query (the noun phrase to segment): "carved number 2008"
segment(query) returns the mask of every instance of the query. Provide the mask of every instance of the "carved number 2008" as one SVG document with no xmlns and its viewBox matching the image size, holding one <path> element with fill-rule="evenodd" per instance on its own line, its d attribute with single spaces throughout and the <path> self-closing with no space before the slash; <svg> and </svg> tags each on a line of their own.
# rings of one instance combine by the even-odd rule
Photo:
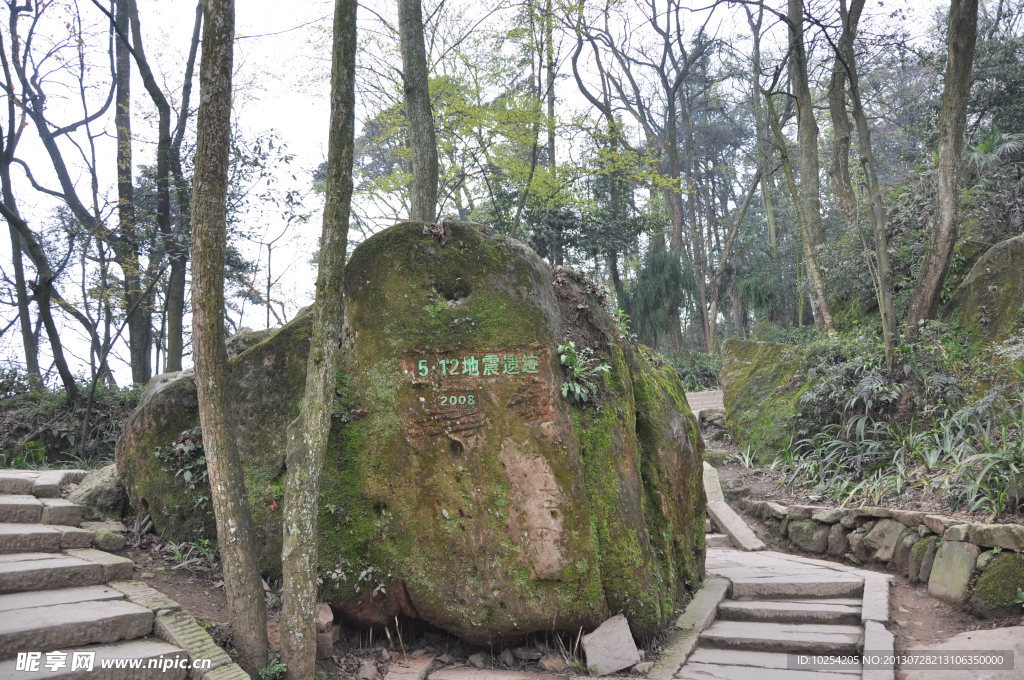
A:
<svg viewBox="0 0 1024 680">
<path fill-rule="evenodd" d="M 442 395 L 440 398 L 440 405 L 444 406 L 471 405 L 475 405 L 476 401 L 476 396 L 471 394 L 469 395 Z"/>
</svg>

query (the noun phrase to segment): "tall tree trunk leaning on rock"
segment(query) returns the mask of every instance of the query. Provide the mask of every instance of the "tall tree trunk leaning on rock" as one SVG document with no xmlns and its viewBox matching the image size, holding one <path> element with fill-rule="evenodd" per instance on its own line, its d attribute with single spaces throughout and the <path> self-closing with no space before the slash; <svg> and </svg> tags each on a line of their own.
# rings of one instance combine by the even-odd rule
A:
<svg viewBox="0 0 1024 680">
<path fill-rule="evenodd" d="M 336 0 L 332 56 L 331 109 L 325 203 L 311 342 L 307 368 L 303 413 L 289 426 L 284 505 L 282 562 L 284 587 L 281 626 L 282 653 L 290 680 L 306 680 L 314 675 L 316 648 L 315 610 L 317 587 L 317 540 L 316 525 L 320 477 L 329 436 L 336 393 L 336 380 L 344 312 L 343 278 L 348 232 L 352 185 L 357 0 Z"/>
<path fill-rule="evenodd" d="M 400 45 L 402 54 L 404 90 L 412 173 L 410 219 L 433 223 L 436 217 L 438 185 L 438 164 L 436 138 L 432 116 L 421 4 L 420 0 L 398 0 Z"/>
<path fill-rule="evenodd" d="M 938 129 L 937 212 L 929 243 L 924 253 L 911 300 L 906 323 L 906 334 L 912 338 L 917 336 L 920 325 L 934 315 L 948 268 L 951 252 L 957 236 L 960 183 L 960 164 L 963 150 L 967 100 L 969 94 L 977 31 L 978 0 L 951 0 L 947 32 L 947 61 Z"/>
<path fill-rule="evenodd" d="M 232 418 L 226 401 L 228 370 L 224 336 L 224 272 L 226 241 L 226 203 L 230 126 L 234 25 L 234 0 L 206 0 L 200 72 L 201 101 L 198 114 L 192 202 L 193 248 L 193 286 L 192 291 L 195 370 L 200 419 L 231 626 L 242 666 L 251 673 L 266 665 L 267 651 L 266 618 L 262 581 L 256 554 L 241 463 L 234 438 Z"/>
</svg>

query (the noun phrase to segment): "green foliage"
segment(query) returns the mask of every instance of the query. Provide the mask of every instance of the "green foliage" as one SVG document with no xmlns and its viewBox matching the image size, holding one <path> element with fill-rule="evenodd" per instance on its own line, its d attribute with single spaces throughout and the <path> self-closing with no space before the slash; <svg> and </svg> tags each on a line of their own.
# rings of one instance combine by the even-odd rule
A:
<svg viewBox="0 0 1024 680">
<path fill-rule="evenodd" d="M 210 501 L 208 475 L 202 440 L 201 428 L 195 428 L 185 432 L 166 448 L 158 448 L 155 452 L 156 458 L 162 463 L 164 470 L 182 481 L 185 487 L 189 511 L 208 510 Z"/>
<path fill-rule="evenodd" d="M 660 236 L 652 239 L 637 278 L 629 292 L 629 311 L 635 322 L 635 330 L 641 342 L 647 345 L 664 350 L 668 347 L 671 333 L 670 324 L 677 320 L 672 311 L 683 305 L 685 291 L 692 291 L 694 287 L 692 276 L 686 276 L 678 258 L 669 252 Z"/>
<path fill-rule="evenodd" d="M 262 668 L 257 670 L 258 680 L 281 680 L 287 676 L 287 666 L 281 661 L 280 652 L 272 648 L 268 648 L 268 664 Z"/>
<path fill-rule="evenodd" d="M 598 363 L 591 349 L 587 347 L 577 349 L 573 341 L 560 343 L 558 350 L 560 361 L 565 373 L 561 391 L 562 396 L 581 404 L 592 400 L 598 388 L 597 381 L 598 374 L 610 372 L 611 368 L 608 364 Z"/>
<path fill-rule="evenodd" d="M 719 374 L 721 370 L 722 362 L 720 354 L 712 354 L 701 352 L 689 352 L 681 357 L 667 357 L 666 361 L 676 369 L 687 391 L 697 391 L 717 388 L 719 384 Z"/>
<path fill-rule="evenodd" d="M 47 467 L 86 468 L 102 467 L 113 461 L 115 446 L 125 422 L 138 402 L 140 391 L 134 388 L 109 389 L 99 385 L 89 416 L 89 427 L 82 442 L 82 426 L 87 410 L 85 404 L 73 405 L 63 391 L 34 386 L 20 370 L 0 367 L 0 467 L 31 468 Z M 89 386 L 84 384 L 79 386 L 84 394 L 88 394 Z"/>
<path fill-rule="evenodd" d="M 843 424 L 831 424 L 811 436 L 798 440 L 777 460 L 776 467 L 785 470 L 790 483 L 799 482 L 810 489 L 815 497 L 828 497 L 841 502 L 864 500 L 877 504 L 889 495 L 898 494 L 908 487 L 925 488 L 953 509 L 966 507 L 972 511 L 983 511 L 993 516 L 1017 511 L 1024 503 L 1020 482 L 1024 475 L 1024 442 L 1021 429 L 1024 422 L 1024 406 L 1019 393 L 1010 395 L 994 390 L 972 404 L 955 409 L 949 408 L 936 409 L 925 418 L 911 421 L 906 427 L 863 414 Z"/>
</svg>

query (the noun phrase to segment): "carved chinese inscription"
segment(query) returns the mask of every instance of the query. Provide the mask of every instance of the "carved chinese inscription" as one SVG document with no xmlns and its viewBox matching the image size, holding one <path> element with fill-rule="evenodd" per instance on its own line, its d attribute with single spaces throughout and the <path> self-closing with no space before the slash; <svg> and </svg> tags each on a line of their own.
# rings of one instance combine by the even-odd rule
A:
<svg viewBox="0 0 1024 680">
<path fill-rule="evenodd" d="M 424 447 L 437 437 L 446 437 L 458 442 L 467 450 L 475 448 L 483 438 L 481 427 L 485 420 L 484 412 L 488 405 L 545 415 L 551 411 L 548 385 L 550 351 L 546 348 L 529 347 L 476 352 L 410 353 L 399 360 L 400 370 L 412 384 L 422 389 L 404 428 L 408 441 L 415 446 Z"/>
</svg>

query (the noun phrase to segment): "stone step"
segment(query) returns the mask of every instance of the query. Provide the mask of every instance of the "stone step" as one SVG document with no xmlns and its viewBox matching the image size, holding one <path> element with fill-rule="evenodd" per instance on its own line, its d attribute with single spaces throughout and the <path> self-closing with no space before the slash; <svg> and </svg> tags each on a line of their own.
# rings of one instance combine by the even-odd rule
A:
<svg viewBox="0 0 1024 680">
<path fill-rule="evenodd" d="M 858 676 L 813 670 L 805 671 L 800 670 L 752 668 L 748 666 L 714 665 L 688 662 L 674 679 L 679 680 L 750 680 L 754 677 L 758 680 L 850 680 Z"/>
<path fill-rule="evenodd" d="M 761 679 L 760 670 L 765 669 L 785 670 L 789 669 L 791 658 L 789 654 L 777 652 L 765 652 L 728 649 L 721 649 L 709 647 L 698 647 L 688 660 L 688 664 L 716 665 L 729 666 L 742 666 L 747 668 L 749 677 Z M 824 670 L 830 673 L 842 674 L 849 680 L 859 679 L 862 671 L 860 662 L 855 664 L 843 665 L 831 665 L 827 668 L 821 668 L 813 669 L 819 671 Z"/>
<path fill-rule="evenodd" d="M 56 552 L 60 550 L 62 534 L 60 530 L 38 523 L 0 523 L 0 554 L 6 554 L 30 552 Z"/>
<path fill-rule="evenodd" d="M 36 672 L 16 671 L 16 659 L 0 661 L 0 678 L 36 680 L 184 680 L 187 675 L 187 667 L 171 667 L 187 662 L 188 657 L 184 650 L 154 638 L 147 638 L 118 643 L 86 646 L 61 651 L 54 654 L 66 653 L 65 657 L 56 656 L 55 661 L 64 660 L 63 667 L 49 670 L 44 666 L 48 658 L 46 652 L 41 656 L 40 670 Z M 77 653 L 92 657 L 94 670 L 71 670 L 71 663 Z M 134 662 L 140 664 L 140 668 L 126 668 L 104 667 L 104 662 L 125 666 Z M 156 667 L 146 668 L 152 659 Z M 164 665 L 168 666 L 166 671 L 160 669 Z"/>
<path fill-rule="evenodd" d="M 50 590 L 43 590 L 12 593 L 0 595 L 0 614 L 12 610 L 66 604 L 89 601 L 124 599 L 125 593 L 114 587 L 107 585 L 96 585 L 92 586 L 74 587 Z"/>
<path fill-rule="evenodd" d="M 19 652 L 45 651 L 92 644 L 101 644 L 143 637 L 152 633 L 154 613 L 148 609 L 123 600 L 106 600 L 102 601 L 89 601 L 7 611 L 0 621 L 0 658 L 12 658 Z"/>
<path fill-rule="evenodd" d="M 718 620 L 700 634 L 701 644 L 717 648 L 794 653 L 837 654 L 857 654 L 862 634 L 860 626 L 842 625 L 794 624 Z"/>
<path fill-rule="evenodd" d="M 706 535 L 705 544 L 707 548 L 730 548 L 734 546 L 729 536 L 724 534 L 710 533 Z"/>
<path fill-rule="evenodd" d="M 8 494 L 31 495 L 36 477 L 36 473 L 30 471 L 5 469 L 0 471 L 0 494 Z"/>
<path fill-rule="evenodd" d="M 42 520 L 43 505 L 40 500 L 29 494 L 18 494 L 14 495 L 0 495 L 0 523 L 38 523 Z"/>
<path fill-rule="evenodd" d="M 60 498 L 62 488 L 68 484 L 80 482 L 86 474 L 86 470 L 45 470 L 39 472 L 33 484 L 31 493 L 38 498 Z"/>
<path fill-rule="evenodd" d="M 40 521 L 45 524 L 58 525 L 78 526 L 81 522 L 81 507 L 74 503 L 65 499 L 59 498 L 41 498 L 40 501 L 43 507 Z"/>
<path fill-rule="evenodd" d="M 104 582 L 104 565 L 88 560 L 59 553 L 20 553 L 22 554 L 0 556 L 0 594 L 17 592 L 56 589 L 65 587 L 99 585 Z"/>
<path fill-rule="evenodd" d="M 860 605 L 838 604 L 826 604 L 814 599 L 802 601 L 796 600 L 781 601 L 769 600 L 724 601 L 719 605 L 718 618 L 724 620 L 787 623 L 841 624 L 856 625 L 861 622 L 861 609 Z"/>
<path fill-rule="evenodd" d="M 863 592 L 863 581 L 858 578 L 821 577 L 809 574 L 802 578 L 795 576 L 767 576 L 763 578 L 749 577 L 730 578 L 733 584 L 732 598 L 736 600 L 800 599 L 813 598 L 860 598 Z"/>
</svg>

